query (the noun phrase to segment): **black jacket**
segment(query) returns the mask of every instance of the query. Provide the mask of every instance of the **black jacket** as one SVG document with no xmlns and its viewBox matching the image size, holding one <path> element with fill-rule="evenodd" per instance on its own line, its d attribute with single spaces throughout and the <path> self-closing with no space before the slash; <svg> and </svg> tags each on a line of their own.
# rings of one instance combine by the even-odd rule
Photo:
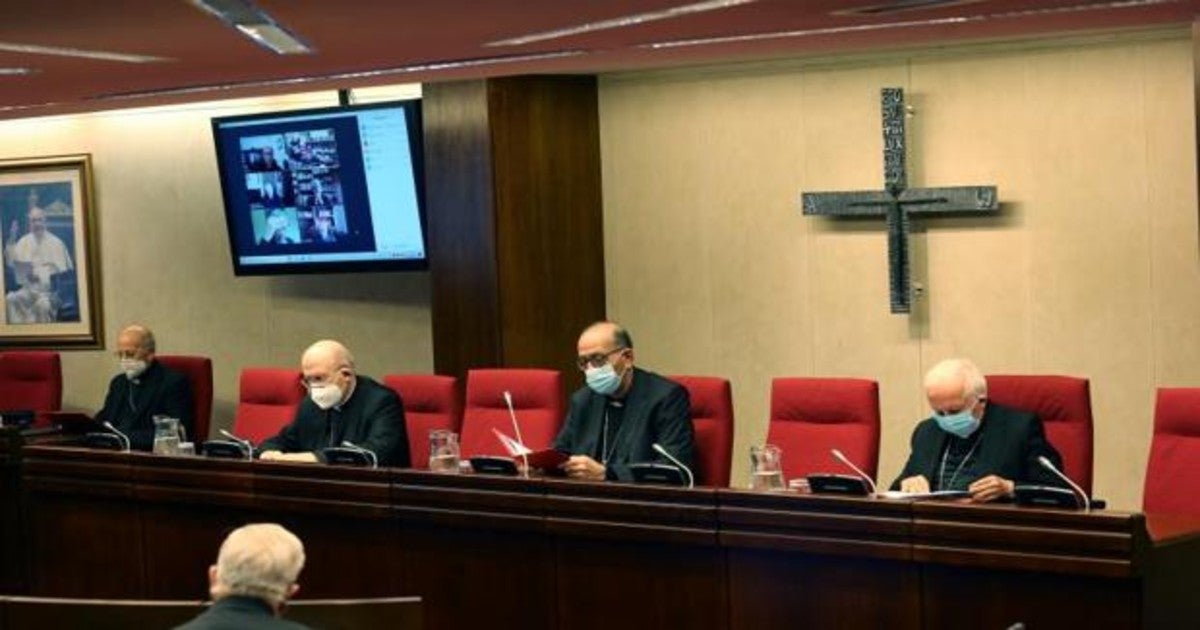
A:
<svg viewBox="0 0 1200 630">
<path fill-rule="evenodd" d="M 611 452 L 607 462 L 608 479 L 632 480 L 629 464 L 651 462 L 672 463 L 652 449 L 652 444 L 657 443 L 694 471 L 694 437 L 688 393 L 681 385 L 648 371 L 634 368 L 633 380 L 629 391 L 623 400 L 619 425 L 610 428 L 611 440 L 608 445 Z M 575 455 L 589 455 L 598 461 L 605 415 L 613 399 L 595 393 L 585 386 L 572 395 L 566 421 L 554 443 L 554 448 Z"/>
<path fill-rule="evenodd" d="M 978 432 L 978 446 L 959 472 L 958 480 L 969 483 L 993 473 L 1018 485 L 1032 484 L 1065 487 L 1064 483 L 1038 463 L 1038 456 L 1046 456 L 1060 471 L 1062 467 L 1060 454 L 1046 439 L 1042 422 L 1036 415 L 988 402 Z M 891 486 L 893 490 L 899 489 L 901 480 L 916 475 L 924 475 L 932 489 L 937 489 L 937 479 L 944 452 L 953 436 L 943 431 L 932 417 L 919 422 L 912 435 L 910 456 L 903 470 Z"/>
<path fill-rule="evenodd" d="M 155 429 L 152 416 L 163 415 L 179 419 L 186 430 L 189 440 L 196 440 L 191 389 L 186 375 L 167 368 L 157 361 L 152 361 L 144 372 L 138 378 L 130 380 L 123 374 L 116 375 L 110 382 L 103 408 L 94 416 L 97 423 L 108 421 L 129 437 L 132 450 L 152 450 Z M 198 436 L 202 441 L 206 436 Z"/>
<path fill-rule="evenodd" d="M 275 617 L 270 606 L 265 602 L 256 598 L 237 596 L 230 596 L 213 603 L 207 610 L 188 622 L 175 628 L 175 630 L 306 630 L 307 626 Z"/>
<path fill-rule="evenodd" d="M 410 459 L 404 412 L 400 397 L 391 389 L 365 376 L 357 375 L 355 389 L 350 398 L 342 406 L 322 411 L 308 396 L 300 403 L 294 421 L 282 429 L 279 434 L 263 442 L 259 450 L 278 450 L 286 453 L 312 451 L 323 461 L 322 448 L 341 445 L 344 440 L 376 453 L 379 466 L 409 467 Z"/>
</svg>

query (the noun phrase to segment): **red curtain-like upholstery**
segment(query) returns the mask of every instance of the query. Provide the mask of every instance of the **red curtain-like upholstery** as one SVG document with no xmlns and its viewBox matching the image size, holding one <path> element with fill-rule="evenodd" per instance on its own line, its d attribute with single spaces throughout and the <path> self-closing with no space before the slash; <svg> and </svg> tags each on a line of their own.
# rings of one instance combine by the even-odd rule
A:
<svg viewBox="0 0 1200 630">
<path fill-rule="evenodd" d="M 410 454 L 411 467 L 418 469 L 428 469 L 429 447 L 429 434 L 431 430 L 440 429 L 460 432 L 461 414 L 457 391 L 457 379 L 449 376 L 411 374 L 407 375 L 387 375 L 383 377 L 383 383 L 398 393 L 403 403 Z"/>
<path fill-rule="evenodd" d="M 517 438 L 503 395 L 506 390 L 510 392 L 523 440 L 526 446 L 535 451 L 549 447 L 559 431 L 564 415 L 562 395 L 561 373 L 555 370 L 527 369 L 478 369 L 468 371 L 461 441 L 461 453 L 464 458 L 481 455 L 494 455 L 507 456 L 507 451 L 493 433 L 494 428 L 513 438 Z"/>
<path fill-rule="evenodd" d="M 35 424 L 43 424 L 41 413 L 61 410 L 62 390 L 62 373 L 59 353 L 46 351 L 0 351 L 0 411 L 35 411 Z"/>
<path fill-rule="evenodd" d="M 1148 512 L 1200 515 L 1200 494 L 1196 491 L 1200 476 L 1200 388 L 1160 388 L 1157 393 L 1154 421 L 1154 429 L 1145 480 L 1143 511 Z"/>
<path fill-rule="evenodd" d="M 296 408 L 306 394 L 301 382 L 299 371 L 293 368 L 246 368 L 240 373 L 239 398 L 232 433 L 257 444 L 275 435 L 294 418 Z"/>
<path fill-rule="evenodd" d="M 169 369 L 182 373 L 188 378 L 192 396 L 192 407 L 194 426 L 188 428 L 190 440 L 199 443 L 208 439 L 213 398 L 213 369 L 211 359 L 207 357 L 184 355 L 156 355 L 156 360 Z"/>
<path fill-rule="evenodd" d="M 684 386 L 689 394 L 691 414 L 695 437 L 695 472 L 697 485 L 729 487 L 734 423 L 730 381 L 722 378 L 701 376 L 671 376 L 670 379 Z"/>
<path fill-rule="evenodd" d="M 880 412 L 878 382 L 871 380 L 848 378 L 775 378 L 772 383 L 768 443 L 781 447 L 784 476 L 787 480 L 815 473 L 857 474 L 832 456 L 831 450 L 837 448 L 852 462 L 873 478 L 877 476 L 880 429 Z"/>
<path fill-rule="evenodd" d="M 1089 382 L 1086 378 L 1050 375 L 987 375 L 988 400 L 1008 407 L 1036 413 L 1043 422 L 1047 438 L 1062 456 L 1064 473 L 1079 485 L 1090 495 L 1092 490 L 1093 434 Z"/>
</svg>

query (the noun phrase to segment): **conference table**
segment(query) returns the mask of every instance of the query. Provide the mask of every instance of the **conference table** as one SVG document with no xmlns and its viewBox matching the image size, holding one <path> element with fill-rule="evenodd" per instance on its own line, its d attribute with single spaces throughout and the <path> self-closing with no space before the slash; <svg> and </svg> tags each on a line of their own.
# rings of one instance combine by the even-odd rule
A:
<svg viewBox="0 0 1200 630">
<path fill-rule="evenodd" d="M 584 483 L 552 478 L 524 478 L 161 456 L 85 449 L 61 444 L 24 444 L 6 461 L 5 511 L 16 512 L 17 532 L 6 528 L 3 564 L 19 590 L 37 596 L 173 599 L 204 597 L 207 569 L 227 531 L 247 522 L 278 521 L 301 536 L 307 553 L 300 596 L 319 598 L 420 595 L 427 628 L 765 628 L 1006 628 L 1021 622 L 1027 627 L 1155 628 L 1200 627 L 1200 597 L 1192 592 L 1200 577 L 1200 518 L 1100 510 L 1089 513 L 1049 509 L 735 490 Z"/>
</svg>

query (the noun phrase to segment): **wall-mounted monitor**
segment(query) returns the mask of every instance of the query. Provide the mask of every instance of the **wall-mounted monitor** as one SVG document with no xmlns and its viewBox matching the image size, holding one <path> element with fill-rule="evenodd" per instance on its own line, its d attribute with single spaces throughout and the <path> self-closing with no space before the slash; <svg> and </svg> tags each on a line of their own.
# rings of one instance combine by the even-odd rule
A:
<svg viewBox="0 0 1200 630">
<path fill-rule="evenodd" d="M 417 270 L 427 268 L 424 213 L 420 100 L 404 101 L 215 118 L 212 122 L 235 276 L 322 272 Z"/>
</svg>

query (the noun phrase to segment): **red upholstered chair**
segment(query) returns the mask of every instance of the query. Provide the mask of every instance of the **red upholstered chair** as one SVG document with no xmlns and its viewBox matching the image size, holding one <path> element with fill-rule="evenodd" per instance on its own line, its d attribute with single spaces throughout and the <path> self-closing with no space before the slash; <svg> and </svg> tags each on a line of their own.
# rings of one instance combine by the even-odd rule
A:
<svg viewBox="0 0 1200 630">
<path fill-rule="evenodd" d="M 36 425 L 46 424 L 40 413 L 60 410 L 62 397 L 62 377 L 60 356 L 58 352 L 38 351 L 0 351 L 0 411 L 34 411 Z"/>
<path fill-rule="evenodd" d="M 1092 490 L 1093 435 L 1089 383 L 1088 379 L 1068 376 L 1042 375 L 987 375 L 988 400 L 1005 406 L 1035 413 L 1042 419 L 1048 440 L 1062 456 L 1064 473 L 1090 494 Z"/>
<path fill-rule="evenodd" d="M 297 369 L 275 368 L 246 368 L 240 373 L 239 398 L 232 431 L 238 436 L 257 444 L 275 435 L 294 418 L 296 408 L 306 394 L 300 379 L 300 373 Z"/>
<path fill-rule="evenodd" d="M 699 376 L 671 376 L 670 379 L 684 386 L 688 390 L 695 438 L 696 484 L 728 488 L 730 479 L 734 421 L 730 381 L 722 378 Z"/>
<path fill-rule="evenodd" d="M 189 438 L 198 443 L 207 440 L 210 425 L 213 396 L 213 371 L 211 358 L 199 356 L 158 354 L 155 358 L 166 367 L 184 374 L 188 378 L 191 390 L 194 423 L 194 427 L 189 428 Z"/>
<path fill-rule="evenodd" d="M 1153 435 L 1145 480 L 1143 507 L 1144 512 L 1161 512 L 1200 515 L 1200 496 L 1194 490 L 1196 480 L 1200 478 L 1200 388 L 1160 388 L 1157 393 Z"/>
<path fill-rule="evenodd" d="M 457 379 L 450 376 L 428 375 L 384 375 L 383 383 L 397 392 L 403 403 L 412 468 L 427 469 L 429 454 L 429 432 L 435 428 L 459 432 L 461 421 L 461 407 L 458 401 Z"/>
<path fill-rule="evenodd" d="M 872 380 L 852 378 L 775 378 L 772 383 L 769 425 L 767 442 L 779 446 L 782 451 L 782 465 L 786 480 L 817 473 L 855 474 L 831 455 L 831 449 L 837 448 L 852 462 L 873 478 L 877 476 L 880 429 L 880 411 L 878 383 Z"/>
<path fill-rule="evenodd" d="M 461 456 L 466 457 L 481 455 L 507 455 L 506 451 L 493 432 L 493 428 L 515 438 L 513 426 L 503 395 L 506 390 L 510 392 L 524 443 L 534 451 L 550 447 L 564 419 L 564 403 L 562 397 L 562 377 L 560 371 L 536 369 L 479 369 L 468 371 L 461 437 Z"/>
</svg>

